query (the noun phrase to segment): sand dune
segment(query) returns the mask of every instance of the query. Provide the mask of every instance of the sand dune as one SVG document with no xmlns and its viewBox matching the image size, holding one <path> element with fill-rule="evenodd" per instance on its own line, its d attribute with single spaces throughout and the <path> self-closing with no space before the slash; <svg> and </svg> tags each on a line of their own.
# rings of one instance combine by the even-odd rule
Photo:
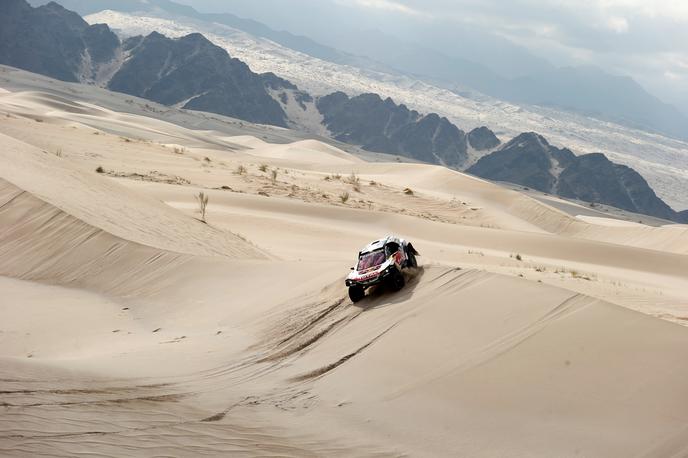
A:
<svg viewBox="0 0 688 458">
<path fill-rule="evenodd" d="M 215 122 L 210 129 L 202 113 L 118 112 L 127 97 L 90 89 L 70 99 L 70 85 L 55 82 L 44 89 L 0 94 L 0 292 L 0 456 L 152 456 L 684 456 L 688 417 L 687 363 L 688 325 L 688 237 L 687 226 L 655 227 L 570 213 L 521 193 L 440 167 L 418 164 L 368 163 L 335 147 L 279 131 L 280 145 L 259 136 L 260 126 Z M 422 267 L 408 274 L 406 288 L 395 294 L 379 289 L 355 306 L 348 299 L 342 280 L 361 245 L 392 231 L 411 239 L 421 253 Z M 209 194 L 208 225 L 198 220 L 196 193 Z"/>
</svg>

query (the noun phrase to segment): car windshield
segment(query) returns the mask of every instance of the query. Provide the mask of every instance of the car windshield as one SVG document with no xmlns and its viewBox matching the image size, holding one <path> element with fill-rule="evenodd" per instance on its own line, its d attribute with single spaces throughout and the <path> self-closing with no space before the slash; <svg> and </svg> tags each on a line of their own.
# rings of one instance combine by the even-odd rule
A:
<svg viewBox="0 0 688 458">
<path fill-rule="evenodd" d="M 358 263 L 357 270 L 360 271 L 364 270 L 381 265 L 385 261 L 385 257 L 384 250 L 380 249 L 361 255 Z"/>
</svg>

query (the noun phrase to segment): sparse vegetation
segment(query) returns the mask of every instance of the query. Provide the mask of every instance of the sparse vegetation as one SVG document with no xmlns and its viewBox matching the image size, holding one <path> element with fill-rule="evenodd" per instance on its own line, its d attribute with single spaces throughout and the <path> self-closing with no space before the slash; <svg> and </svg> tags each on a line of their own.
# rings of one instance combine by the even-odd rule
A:
<svg viewBox="0 0 688 458">
<path fill-rule="evenodd" d="M 206 156 L 203 160 L 207 163 L 210 163 L 211 161 L 211 159 L 210 158 Z"/>
<path fill-rule="evenodd" d="M 516 261 L 521 261 L 523 260 L 521 255 L 517 253 L 518 254 L 510 254 L 510 256 L 509 257 L 518 260 Z"/>
<path fill-rule="evenodd" d="M 555 270 L 556 274 L 564 275 L 568 273 L 572 278 L 585 280 L 588 281 L 592 281 L 597 280 L 597 276 L 595 274 L 591 275 L 583 274 L 575 269 L 569 270 L 563 268 L 559 268 Z"/>
<path fill-rule="evenodd" d="M 123 140 L 123 141 L 128 143 L 131 142 L 131 139 L 126 137 L 121 136 L 120 139 Z"/>
<path fill-rule="evenodd" d="M 267 172 L 268 168 L 268 165 L 266 164 L 260 164 L 259 167 L 259 171 L 262 172 Z"/>
<path fill-rule="evenodd" d="M 183 147 L 174 147 L 173 150 L 174 153 L 177 154 L 184 154 L 185 152 L 185 148 Z"/>
<path fill-rule="evenodd" d="M 414 194 L 413 190 L 409 188 L 406 188 L 403 190 L 404 194 L 409 195 L 414 195 Z"/>
<path fill-rule="evenodd" d="M 360 192 L 360 179 L 353 170 L 349 177 L 345 180 L 346 183 L 351 184 L 355 192 Z"/>
<path fill-rule="evenodd" d="M 350 196 L 347 190 L 341 194 L 340 195 L 339 197 L 342 203 L 346 203 L 349 200 Z"/>
<path fill-rule="evenodd" d="M 235 174 L 239 175 L 243 175 L 247 173 L 247 170 L 245 166 L 244 165 L 240 165 L 236 168 L 235 173 Z"/>
<path fill-rule="evenodd" d="M 196 196 L 196 199 L 199 205 L 199 212 L 201 216 L 201 221 L 205 223 L 206 223 L 206 211 L 209 199 L 209 196 L 202 191 Z"/>
<path fill-rule="evenodd" d="M 105 173 L 105 171 L 103 167 L 102 166 L 98 166 L 96 169 L 96 172 L 100 174 Z"/>
<path fill-rule="evenodd" d="M 272 169 L 271 172 L 271 181 L 274 185 L 276 183 L 278 174 L 278 170 L 276 169 Z"/>
<path fill-rule="evenodd" d="M 55 152 L 55 155 L 60 158 L 64 157 L 63 156 L 63 152 L 61 148 L 57 148 Z"/>
</svg>

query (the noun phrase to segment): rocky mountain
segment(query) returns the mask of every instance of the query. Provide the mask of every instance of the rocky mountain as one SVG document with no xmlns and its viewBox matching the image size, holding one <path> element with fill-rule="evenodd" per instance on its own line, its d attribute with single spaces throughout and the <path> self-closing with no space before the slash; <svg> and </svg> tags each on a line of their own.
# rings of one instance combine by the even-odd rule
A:
<svg viewBox="0 0 688 458">
<path fill-rule="evenodd" d="M 606 156 L 600 153 L 595 153 L 578 156 L 566 148 L 558 148 L 550 145 L 544 137 L 532 132 L 521 134 L 504 145 L 498 150 L 479 159 L 467 172 L 491 180 L 508 182 L 522 185 L 544 192 L 564 197 L 594 203 L 606 204 L 628 211 L 676 221 L 682 220 L 683 216 L 679 215 L 657 196 L 642 176 L 629 167 L 611 162 Z"/>
<path fill-rule="evenodd" d="M 323 122 L 335 139 L 343 142 L 360 145 L 366 150 L 407 156 L 424 162 L 439 163 L 454 167 L 460 166 L 467 158 L 466 149 L 466 134 L 447 119 L 434 113 L 423 115 L 414 110 L 410 110 L 403 104 L 398 105 L 390 98 L 383 99 L 377 94 L 362 94 L 351 98 L 342 92 L 337 92 L 317 99 L 316 105 L 323 117 Z"/>
<path fill-rule="evenodd" d="M 53 77 L 65 81 L 75 82 L 91 77 L 91 69 L 107 61 L 114 59 L 116 50 L 119 45 L 119 39 L 107 26 L 99 25 L 91 26 L 78 15 L 53 2 L 33 9 L 25 0 L 1 0 L 0 5 L 0 63 Z"/>
<path fill-rule="evenodd" d="M 492 150 L 501 144 L 501 142 L 494 133 L 489 128 L 482 126 L 471 130 L 467 135 L 467 139 L 470 146 L 476 150 L 481 151 Z"/>
<path fill-rule="evenodd" d="M 128 38 L 123 44 L 106 24 L 89 25 L 78 15 L 53 2 L 34 8 L 24 0 L 1 0 L 0 5 L 0 63 L 13 66 L 67 81 L 97 83 L 113 90 L 149 99 L 167 105 L 179 105 L 185 108 L 206 111 L 235 117 L 249 121 L 287 127 L 287 116 L 279 102 L 270 94 L 280 88 L 297 90 L 292 84 L 272 74 L 255 74 L 244 62 L 233 58 L 222 48 L 215 45 L 200 34 L 192 34 L 174 40 L 155 32 L 143 37 Z"/>
<path fill-rule="evenodd" d="M 171 39 L 154 32 L 145 37 L 133 37 L 124 42 L 128 58 L 107 85 L 109 89 L 149 99 L 167 105 L 182 104 L 185 108 L 222 114 L 239 118 L 249 121 L 286 127 L 286 115 L 278 103 L 267 93 L 265 77 L 254 73 L 240 60 L 231 58 L 225 50 L 213 44 L 200 34 L 191 34 L 178 39 Z"/>
</svg>

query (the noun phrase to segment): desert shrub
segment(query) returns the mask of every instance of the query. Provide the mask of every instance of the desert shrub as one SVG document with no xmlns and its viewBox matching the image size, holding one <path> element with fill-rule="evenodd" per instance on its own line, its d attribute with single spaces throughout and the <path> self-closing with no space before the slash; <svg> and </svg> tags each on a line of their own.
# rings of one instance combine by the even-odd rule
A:
<svg viewBox="0 0 688 458">
<path fill-rule="evenodd" d="M 260 164 L 259 167 L 259 171 L 262 172 L 266 172 L 268 168 L 268 165 L 266 164 Z"/>
<path fill-rule="evenodd" d="M 96 168 L 96 172 L 101 174 L 105 172 L 104 168 L 101 166 L 99 166 Z"/>
<path fill-rule="evenodd" d="M 199 205 L 199 212 L 201 216 L 201 221 L 205 223 L 206 221 L 206 211 L 209 199 L 209 196 L 202 191 L 196 196 L 196 199 Z"/>
<path fill-rule="evenodd" d="M 278 170 L 276 169 L 272 169 L 271 172 L 271 180 L 273 184 L 276 183 L 278 174 Z"/>
<path fill-rule="evenodd" d="M 235 173 L 235 174 L 239 175 L 243 175 L 247 173 L 247 170 L 245 166 L 244 165 L 240 165 L 236 168 Z"/>
<path fill-rule="evenodd" d="M 414 195 L 414 194 L 413 190 L 409 188 L 406 188 L 403 190 L 404 194 L 409 195 Z"/>
<path fill-rule="evenodd" d="M 339 196 L 342 203 L 346 203 L 349 200 L 350 196 L 348 192 L 346 191 Z"/>
</svg>

